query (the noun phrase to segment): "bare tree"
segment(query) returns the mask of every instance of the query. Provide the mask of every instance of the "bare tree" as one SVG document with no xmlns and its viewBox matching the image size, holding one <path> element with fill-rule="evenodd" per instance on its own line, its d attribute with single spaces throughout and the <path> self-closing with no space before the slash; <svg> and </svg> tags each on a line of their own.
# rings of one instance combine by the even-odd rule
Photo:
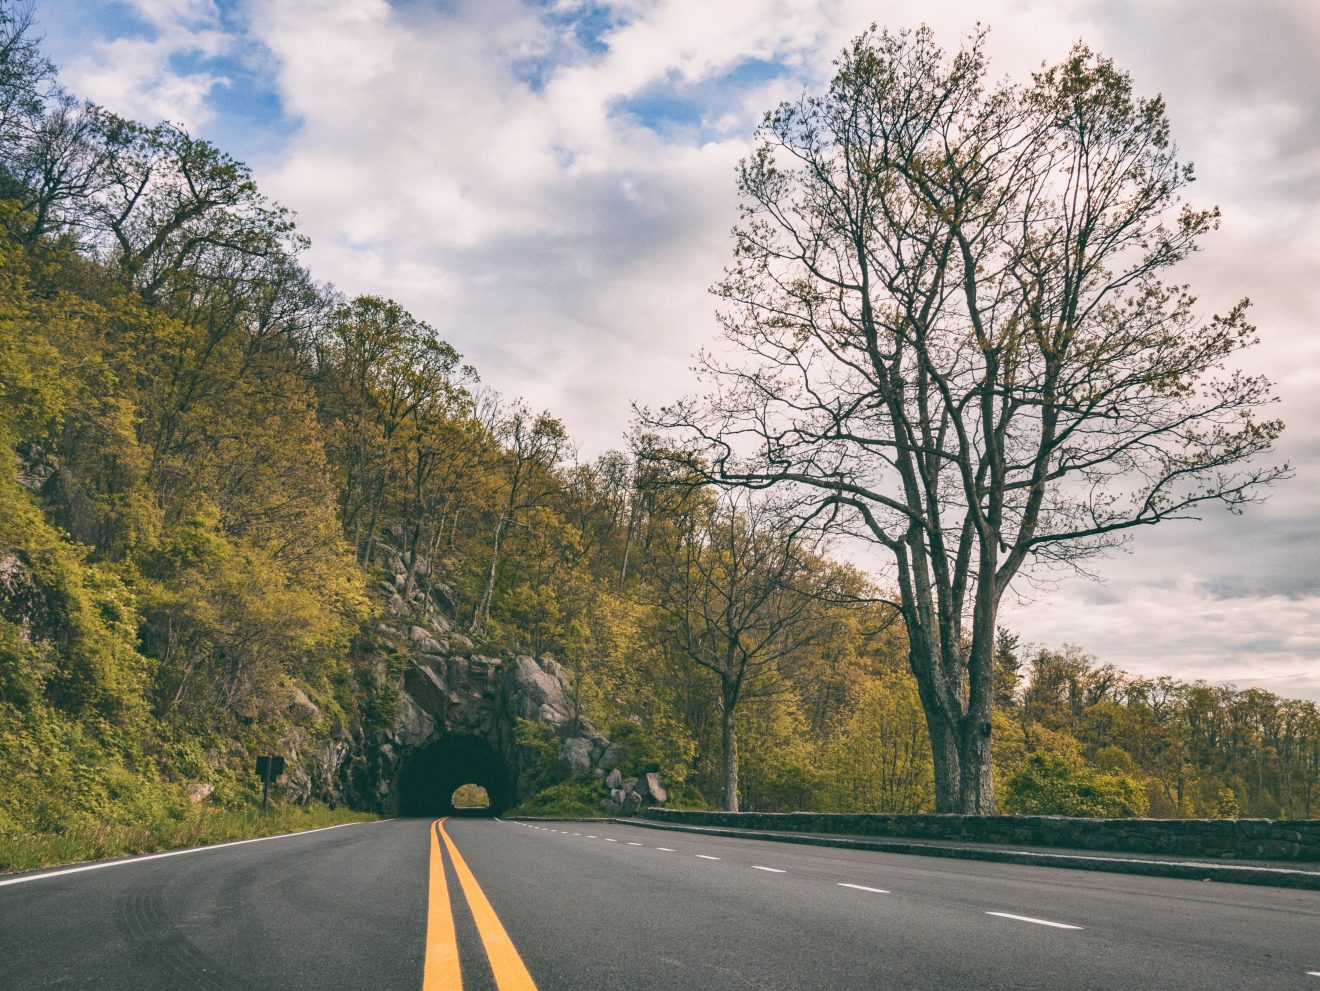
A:
<svg viewBox="0 0 1320 991">
<path fill-rule="evenodd" d="M 719 483 L 790 490 L 837 515 L 832 522 L 885 550 L 932 741 L 938 810 L 988 814 L 994 807 L 990 761 L 996 619 L 1001 599 L 1018 573 L 1033 563 L 1077 566 L 1119 544 L 1133 528 L 1192 517 L 1213 502 L 1237 511 L 1288 468 L 1260 466 L 1283 426 L 1257 416 L 1273 399 L 1269 382 L 1233 369 L 1237 356 L 1257 339 L 1241 302 L 1226 315 L 1202 320 L 1187 289 L 1164 278 L 1218 222 L 1217 210 L 1196 210 L 1180 201 L 1193 169 L 1177 160 L 1161 100 L 1134 97 L 1130 78 L 1082 45 L 1024 85 L 989 82 L 981 34 L 948 58 L 926 30 L 895 35 L 871 29 L 844 51 L 827 93 L 782 106 L 765 116 L 758 147 L 739 169 L 744 218 L 735 230 L 735 260 L 715 291 L 725 302 L 723 330 L 745 359 L 702 358 L 710 394 L 644 417 L 693 453 L 692 463 Z"/>
<path fill-rule="evenodd" d="M 739 810 L 739 781 L 736 714 L 740 703 L 782 682 L 769 678 L 835 632 L 835 624 L 815 606 L 828 596 L 834 570 L 819 566 L 802 523 L 772 504 L 735 496 L 705 504 L 694 496 L 685 513 L 674 515 L 670 530 L 654 543 L 646 561 L 647 595 L 668 620 L 674 645 L 684 658 L 718 676 L 722 747 L 723 803 L 730 812 Z"/>
</svg>

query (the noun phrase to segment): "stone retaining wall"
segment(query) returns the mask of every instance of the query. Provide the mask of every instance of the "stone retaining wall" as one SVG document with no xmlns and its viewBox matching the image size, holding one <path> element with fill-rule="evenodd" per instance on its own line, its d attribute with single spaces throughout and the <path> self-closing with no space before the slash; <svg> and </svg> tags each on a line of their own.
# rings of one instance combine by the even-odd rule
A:
<svg viewBox="0 0 1320 991">
<path fill-rule="evenodd" d="M 1090 819 L 1046 816 L 973 816 L 928 814 L 906 815 L 802 813 L 748 813 L 700 812 L 653 808 L 646 811 L 645 816 L 658 822 L 753 829 L 1040 846 L 1135 853 L 1171 854 L 1199 858 L 1220 858 L 1320 862 L 1320 820 L 1263 820 Z"/>
</svg>

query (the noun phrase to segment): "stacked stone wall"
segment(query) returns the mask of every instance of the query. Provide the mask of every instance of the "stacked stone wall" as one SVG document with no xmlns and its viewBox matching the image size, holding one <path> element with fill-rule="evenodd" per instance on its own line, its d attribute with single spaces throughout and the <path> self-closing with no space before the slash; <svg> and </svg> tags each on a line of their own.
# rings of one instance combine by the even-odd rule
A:
<svg viewBox="0 0 1320 991">
<path fill-rule="evenodd" d="M 793 832 L 878 836 L 993 844 L 1009 844 L 1132 853 L 1167 854 L 1190 857 L 1320 862 L 1320 820 L 1215 819 L 1091 819 L 1045 816 L 972 816 L 929 814 L 757 813 L 700 812 L 649 808 L 645 816 L 659 822 Z"/>
</svg>

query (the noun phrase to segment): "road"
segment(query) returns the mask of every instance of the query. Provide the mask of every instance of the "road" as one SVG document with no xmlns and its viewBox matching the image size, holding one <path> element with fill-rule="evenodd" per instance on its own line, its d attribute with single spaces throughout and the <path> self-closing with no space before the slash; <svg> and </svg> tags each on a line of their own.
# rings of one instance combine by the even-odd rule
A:
<svg viewBox="0 0 1320 991">
<path fill-rule="evenodd" d="M 1320 991 L 1320 893 L 809 847 L 605 824 L 453 820 L 388 820 L 112 864 L 0 879 L 0 988 L 211 989 L 380 989 L 494 991 L 618 991 L 622 989 L 1104 989 L 1309 988 Z"/>
</svg>

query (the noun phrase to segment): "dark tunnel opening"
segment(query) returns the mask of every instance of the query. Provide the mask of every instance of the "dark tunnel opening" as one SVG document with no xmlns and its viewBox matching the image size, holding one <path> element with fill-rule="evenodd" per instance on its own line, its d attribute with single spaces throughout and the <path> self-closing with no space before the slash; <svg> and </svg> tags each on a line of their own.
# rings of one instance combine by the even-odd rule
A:
<svg viewBox="0 0 1320 991">
<path fill-rule="evenodd" d="M 498 816 L 514 802 L 508 773 L 501 758 L 483 741 L 475 737 L 453 736 L 438 740 L 423 747 L 404 760 L 397 783 L 398 807 L 399 815 L 407 817 L 462 816 Z M 452 803 L 453 793 L 464 784 L 475 784 L 485 789 L 489 798 L 489 807 L 456 809 Z"/>
</svg>

